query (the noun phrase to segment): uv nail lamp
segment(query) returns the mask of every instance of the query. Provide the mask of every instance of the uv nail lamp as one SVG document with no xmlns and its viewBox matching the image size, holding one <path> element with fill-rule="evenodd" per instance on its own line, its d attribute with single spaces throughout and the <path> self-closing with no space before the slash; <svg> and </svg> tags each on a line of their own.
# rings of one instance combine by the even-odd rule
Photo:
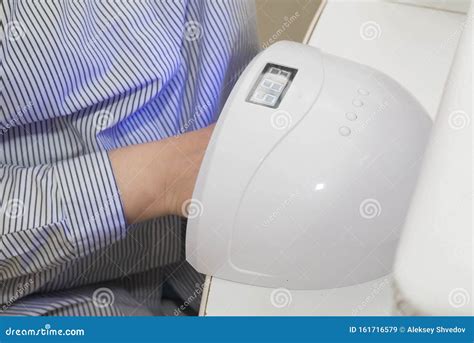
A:
<svg viewBox="0 0 474 343">
<path fill-rule="evenodd" d="M 347 286 L 372 280 L 390 273 L 401 226 L 404 221 L 432 122 L 425 111 L 413 96 L 392 79 L 374 69 L 324 53 L 315 48 L 293 42 L 280 42 L 260 53 L 246 69 L 236 84 L 221 113 L 202 164 L 193 196 L 194 201 L 202 205 L 201 211 L 190 211 L 186 239 L 186 259 L 201 273 L 237 282 L 270 287 L 285 287 L 291 289 L 323 289 Z"/>
</svg>

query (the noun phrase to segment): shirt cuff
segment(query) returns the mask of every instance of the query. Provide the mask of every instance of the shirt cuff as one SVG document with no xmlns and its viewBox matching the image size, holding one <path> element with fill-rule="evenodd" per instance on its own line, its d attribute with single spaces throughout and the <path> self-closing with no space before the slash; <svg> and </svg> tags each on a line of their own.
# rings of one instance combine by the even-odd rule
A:
<svg viewBox="0 0 474 343">
<path fill-rule="evenodd" d="M 126 233 L 126 222 L 120 195 L 115 179 L 110 161 L 106 151 L 100 151 L 59 162 L 55 167 L 58 186 L 59 190 L 62 194 L 62 210 L 65 216 L 69 232 L 67 234 L 77 248 L 78 257 L 86 256 L 124 237 Z"/>
</svg>

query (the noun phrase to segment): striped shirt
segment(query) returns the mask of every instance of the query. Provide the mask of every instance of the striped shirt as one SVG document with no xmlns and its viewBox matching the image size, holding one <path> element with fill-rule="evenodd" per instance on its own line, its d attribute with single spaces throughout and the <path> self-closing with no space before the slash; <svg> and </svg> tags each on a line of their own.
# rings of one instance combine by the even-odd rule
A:
<svg viewBox="0 0 474 343">
<path fill-rule="evenodd" d="M 163 315 L 162 298 L 178 299 L 185 304 L 178 312 L 197 307 L 203 279 L 184 260 L 185 221 L 175 216 L 157 218 L 144 223 L 127 226 L 107 151 L 115 148 L 157 140 L 204 127 L 215 121 L 234 83 L 242 70 L 258 51 L 255 23 L 255 8 L 252 0 L 63 0 L 2 0 L 0 11 L 0 295 L 0 315 Z"/>
</svg>

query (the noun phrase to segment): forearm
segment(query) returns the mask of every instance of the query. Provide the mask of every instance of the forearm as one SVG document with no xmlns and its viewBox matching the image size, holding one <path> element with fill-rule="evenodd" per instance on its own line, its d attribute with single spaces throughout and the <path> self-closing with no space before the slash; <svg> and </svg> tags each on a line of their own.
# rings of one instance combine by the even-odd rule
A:
<svg viewBox="0 0 474 343">
<path fill-rule="evenodd" d="M 182 211 L 182 205 L 187 199 L 191 198 L 198 171 L 213 128 L 212 126 L 207 128 L 159 141 L 125 147 L 110 151 L 109 155 L 124 209 L 126 220 L 130 224 L 165 215 L 172 214 L 185 215 Z"/>
</svg>

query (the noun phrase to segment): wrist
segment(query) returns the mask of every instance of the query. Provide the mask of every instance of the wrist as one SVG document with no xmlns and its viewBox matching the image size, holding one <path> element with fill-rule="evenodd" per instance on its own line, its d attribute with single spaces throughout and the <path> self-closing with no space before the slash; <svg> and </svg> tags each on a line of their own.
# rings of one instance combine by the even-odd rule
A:
<svg viewBox="0 0 474 343">
<path fill-rule="evenodd" d="M 109 152 L 109 156 L 123 204 L 126 220 L 130 224 L 161 216 L 172 214 L 179 215 L 186 215 L 183 205 L 187 200 L 191 199 L 199 169 L 212 131 L 212 127 L 155 142 L 140 144 L 122 148 Z"/>
<path fill-rule="evenodd" d="M 192 197 L 194 188 L 201 165 L 214 125 L 207 128 L 184 134 L 174 138 L 170 142 L 170 151 L 172 155 L 169 160 L 172 161 L 167 171 L 166 184 L 166 207 L 170 214 L 186 216 L 187 215 L 185 206 Z"/>
</svg>

